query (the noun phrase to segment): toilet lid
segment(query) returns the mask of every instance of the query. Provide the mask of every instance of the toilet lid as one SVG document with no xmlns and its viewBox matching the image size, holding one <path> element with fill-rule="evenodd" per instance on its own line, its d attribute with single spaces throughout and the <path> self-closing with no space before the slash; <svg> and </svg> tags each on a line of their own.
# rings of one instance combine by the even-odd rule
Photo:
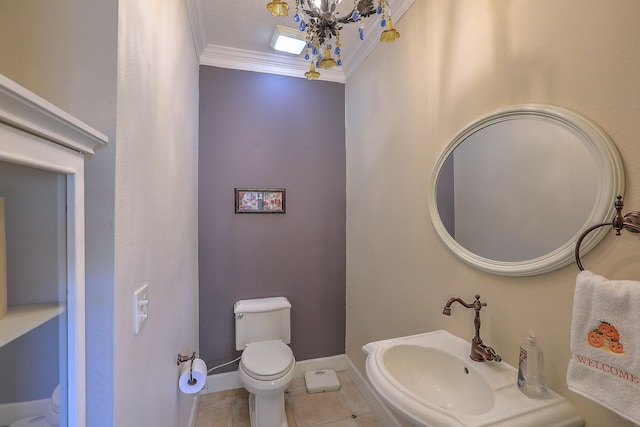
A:
<svg viewBox="0 0 640 427">
<path fill-rule="evenodd" d="M 281 341 L 275 340 L 252 343 L 248 344 L 242 353 L 241 364 L 247 374 L 257 379 L 266 380 L 271 380 L 279 378 L 283 376 L 295 362 L 292 351 L 288 345 Z"/>
</svg>

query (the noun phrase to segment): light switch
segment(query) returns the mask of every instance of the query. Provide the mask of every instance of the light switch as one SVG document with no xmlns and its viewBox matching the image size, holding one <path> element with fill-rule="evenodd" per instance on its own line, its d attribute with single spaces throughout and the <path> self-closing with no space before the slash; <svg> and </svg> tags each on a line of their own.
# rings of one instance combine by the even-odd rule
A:
<svg viewBox="0 0 640 427">
<path fill-rule="evenodd" d="M 134 321 L 136 336 L 145 324 L 148 318 L 148 313 L 149 295 L 148 284 L 144 284 L 144 285 L 134 292 Z"/>
</svg>

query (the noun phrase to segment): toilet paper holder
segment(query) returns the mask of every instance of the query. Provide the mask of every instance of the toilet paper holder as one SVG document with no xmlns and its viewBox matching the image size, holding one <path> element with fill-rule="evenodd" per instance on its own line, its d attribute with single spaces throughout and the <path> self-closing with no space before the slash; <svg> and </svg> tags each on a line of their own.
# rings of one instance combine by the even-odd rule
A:
<svg viewBox="0 0 640 427">
<path fill-rule="evenodd" d="M 194 350 L 191 356 L 186 356 L 179 353 L 177 357 L 177 364 L 178 366 L 182 363 L 189 361 L 190 361 L 189 373 L 189 377 L 188 384 L 191 386 L 195 385 L 198 381 L 193 378 L 192 372 L 193 374 L 193 363 L 196 358 L 196 354 Z"/>
</svg>

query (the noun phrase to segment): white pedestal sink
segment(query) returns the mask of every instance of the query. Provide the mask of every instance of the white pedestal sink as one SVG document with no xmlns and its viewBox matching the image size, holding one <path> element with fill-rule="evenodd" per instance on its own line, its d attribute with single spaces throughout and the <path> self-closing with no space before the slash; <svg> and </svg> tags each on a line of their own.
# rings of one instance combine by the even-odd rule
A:
<svg viewBox="0 0 640 427">
<path fill-rule="evenodd" d="M 571 405 L 561 396 L 550 390 L 548 398 L 540 400 L 526 397 L 516 386 L 517 369 L 504 362 L 474 362 L 469 357 L 471 343 L 446 331 L 442 330 L 422 334 L 369 343 L 362 348 L 367 353 L 366 372 L 374 391 L 389 407 L 416 427 L 579 427 L 584 425 L 583 420 Z"/>
</svg>

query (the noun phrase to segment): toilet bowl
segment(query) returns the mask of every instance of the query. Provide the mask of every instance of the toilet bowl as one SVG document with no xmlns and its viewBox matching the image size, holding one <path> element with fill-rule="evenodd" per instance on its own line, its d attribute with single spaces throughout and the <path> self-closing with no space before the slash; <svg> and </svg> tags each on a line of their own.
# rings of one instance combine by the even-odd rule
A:
<svg viewBox="0 0 640 427">
<path fill-rule="evenodd" d="M 46 411 L 45 414 L 22 419 L 13 423 L 8 427 L 58 427 L 60 424 L 60 386 L 58 385 L 53 392 Z"/>
<path fill-rule="evenodd" d="M 249 405 L 251 425 L 255 427 L 287 427 L 287 423 L 284 407 L 284 392 L 294 377 L 295 360 L 291 349 L 281 341 L 267 341 L 249 344 L 243 352 L 238 372 L 242 386 L 250 392 Z"/>
<path fill-rule="evenodd" d="M 284 406 L 284 392 L 294 377 L 295 367 L 295 359 L 291 348 L 287 345 L 290 341 L 290 318 L 289 313 L 291 306 L 287 299 L 282 297 L 238 301 L 234 307 L 236 322 L 236 348 L 242 352 L 238 373 L 242 385 L 250 393 L 249 398 L 250 421 L 252 427 L 288 427 Z"/>
</svg>

